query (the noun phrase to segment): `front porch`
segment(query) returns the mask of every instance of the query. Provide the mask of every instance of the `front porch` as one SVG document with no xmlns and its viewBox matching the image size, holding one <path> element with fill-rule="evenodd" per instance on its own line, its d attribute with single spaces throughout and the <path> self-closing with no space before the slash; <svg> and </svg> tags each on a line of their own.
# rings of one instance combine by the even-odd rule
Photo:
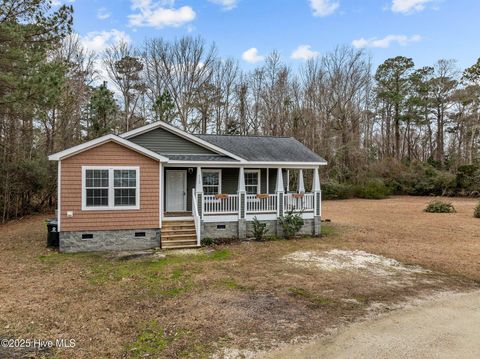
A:
<svg viewBox="0 0 480 359">
<path fill-rule="evenodd" d="M 246 222 L 252 222 L 255 217 L 259 220 L 277 226 L 277 219 L 290 212 L 299 213 L 309 226 L 305 233 L 317 236 L 320 232 L 321 202 L 321 194 L 318 167 L 304 168 L 266 168 L 226 167 L 222 168 L 202 167 L 166 167 L 162 172 L 164 179 L 162 209 L 162 217 L 165 222 L 173 221 L 190 220 L 194 222 L 198 246 L 204 237 L 225 237 L 229 236 L 245 238 L 249 235 L 249 227 Z M 305 184 L 305 171 L 312 171 L 310 179 L 311 185 L 311 191 L 306 193 Z M 290 177 L 293 171 L 296 178 L 295 192 L 290 189 Z"/>
</svg>

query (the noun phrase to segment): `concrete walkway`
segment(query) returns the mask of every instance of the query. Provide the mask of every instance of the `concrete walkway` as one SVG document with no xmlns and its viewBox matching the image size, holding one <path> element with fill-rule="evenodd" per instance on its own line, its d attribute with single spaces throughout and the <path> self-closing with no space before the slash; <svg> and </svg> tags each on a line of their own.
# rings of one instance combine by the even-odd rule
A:
<svg viewBox="0 0 480 359">
<path fill-rule="evenodd" d="M 269 353 L 261 357 L 265 359 L 282 358 L 311 359 L 315 358 L 328 359 L 339 358 L 344 359 L 375 359 L 380 358 L 399 359 L 428 358 L 443 359 L 480 359 L 480 291 L 452 296 L 427 302 L 411 308 L 398 310 L 380 317 L 374 320 L 356 324 L 346 328 L 335 336 L 302 345 L 292 345 Z"/>
</svg>

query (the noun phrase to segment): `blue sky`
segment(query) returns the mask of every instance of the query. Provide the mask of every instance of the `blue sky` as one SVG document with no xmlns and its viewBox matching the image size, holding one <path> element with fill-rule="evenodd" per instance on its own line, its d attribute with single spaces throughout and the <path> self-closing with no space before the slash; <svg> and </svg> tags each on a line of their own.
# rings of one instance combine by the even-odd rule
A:
<svg viewBox="0 0 480 359">
<path fill-rule="evenodd" d="M 479 24 L 480 0 L 55 0 L 55 2 L 72 2 L 75 10 L 75 30 L 82 38 L 85 45 L 91 49 L 100 52 L 111 43 L 125 38 L 134 45 L 141 44 L 144 39 L 155 37 L 170 39 L 188 34 L 202 36 L 205 40 L 215 42 L 222 57 L 236 58 L 244 69 L 249 69 L 261 64 L 263 57 L 275 49 L 279 51 L 284 61 L 295 67 L 307 58 L 331 51 L 336 45 L 349 44 L 365 49 L 372 56 L 373 64 L 377 65 L 390 57 L 401 55 L 412 57 L 417 66 L 429 65 L 441 58 L 455 58 L 462 68 L 473 64 L 480 55 L 480 28 Z"/>
</svg>

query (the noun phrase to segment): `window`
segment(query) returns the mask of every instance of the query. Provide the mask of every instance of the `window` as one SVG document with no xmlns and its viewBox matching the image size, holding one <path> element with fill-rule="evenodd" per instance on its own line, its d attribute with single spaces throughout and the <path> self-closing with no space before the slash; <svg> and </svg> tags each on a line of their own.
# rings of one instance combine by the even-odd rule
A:
<svg viewBox="0 0 480 359">
<path fill-rule="evenodd" d="M 114 198 L 115 206 L 136 206 L 136 170 L 114 170 Z"/>
<path fill-rule="evenodd" d="M 90 170 L 86 170 L 85 174 L 86 202 L 86 206 L 91 207 L 100 207 L 109 206 L 109 200 L 108 196 L 109 190 L 109 170 L 91 169 Z"/>
<path fill-rule="evenodd" d="M 203 190 L 205 195 L 216 195 L 221 193 L 221 170 L 203 170 L 202 172 Z"/>
<path fill-rule="evenodd" d="M 251 195 L 260 193 L 260 170 L 245 170 L 245 185 L 246 193 Z"/>
<path fill-rule="evenodd" d="M 133 209 L 139 209 L 139 167 L 94 167 L 84 166 L 82 169 L 82 181 L 83 185 L 82 194 L 82 210 L 110 210 Z"/>
</svg>

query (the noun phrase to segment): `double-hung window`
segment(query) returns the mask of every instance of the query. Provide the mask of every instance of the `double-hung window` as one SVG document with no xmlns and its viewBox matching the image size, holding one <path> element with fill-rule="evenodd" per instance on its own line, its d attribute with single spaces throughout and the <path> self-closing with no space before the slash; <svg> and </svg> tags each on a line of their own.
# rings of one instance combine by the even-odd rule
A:
<svg viewBox="0 0 480 359">
<path fill-rule="evenodd" d="M 112 167 L 84 166 L 82 169 L 82 210 L 111 210 L 134 209 L 139 209 L 139 185 L 140 171 L 139 167 Z"/>
<path fill-rule="evenodd" d="M 214 195 L 221 194 L 221 170 L 202 170 L 203 191 L 205 195 Z"/>
<path fill-rule="evenodd" d="M 260 194 L 260 170 L 245 170 L 245 185 L 246 193 L 252 195 Z"/>
</svg>

